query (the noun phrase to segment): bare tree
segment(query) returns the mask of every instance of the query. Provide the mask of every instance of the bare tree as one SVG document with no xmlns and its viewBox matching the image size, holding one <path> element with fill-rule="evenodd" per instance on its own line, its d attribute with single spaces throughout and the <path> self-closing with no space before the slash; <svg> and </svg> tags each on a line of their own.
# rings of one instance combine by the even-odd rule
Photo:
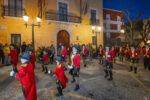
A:
<svg viewBox="0 0 150 100">
<path fill-rule="evenodd" d="M 127 22 L 126 24 L 125 22 L 125 33 L 126 41 L 130 43 L 130 44 L 134 44 L 134 38 L 136 34 L 137 36 L 136 31 L 136 27 L 137 23 L 140 19 L 140 18 L 143 14 L 145 12 L 142 11 L 132 20 L 130 12 L 128 10 L 124 10 L 125 17 L 126 17 L 128 21 Z"/>
</svg>

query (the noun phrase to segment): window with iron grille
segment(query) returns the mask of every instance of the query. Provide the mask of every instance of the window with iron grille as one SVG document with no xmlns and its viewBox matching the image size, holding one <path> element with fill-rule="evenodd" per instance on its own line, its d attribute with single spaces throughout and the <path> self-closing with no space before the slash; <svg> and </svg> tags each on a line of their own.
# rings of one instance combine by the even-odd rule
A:
<svg viewBox="0 0 150 100">
<path fill-rule="evenodd" d="M 65 3 L 63 3 L 59 2 L 59 20 L 62 21 L 68 21 L 68 8 L 67 10 L 68 5 Z"/>
<path fill-rule="evenodd" d="M 92 44 L 95 45 L 96 45 L 97 40 L 96 42 L 96 36 L 92 36 Z"/>
<path fill-rule="evenodd" d="M 8 7 L 6 8 L 5 6 L 5 15 L 7 16 L 21 17 L 22 15 L 22 0 L 8 0 Z M 6 11 L 6 9 L 7 9 L 7 10 Z M 7 14 L 8 15 L 6 15 L 6 14 Z"/>
</svg>

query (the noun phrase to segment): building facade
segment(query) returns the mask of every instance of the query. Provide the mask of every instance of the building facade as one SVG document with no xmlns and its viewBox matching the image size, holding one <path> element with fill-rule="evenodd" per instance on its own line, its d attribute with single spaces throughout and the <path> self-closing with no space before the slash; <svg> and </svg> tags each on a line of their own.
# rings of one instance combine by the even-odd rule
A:
<svg viewBox="0 0 150 100">
<path fill-rule="evenodd" d="M 116 44 L 116 45 L 120 45 L 121 41 L 125 40 L 124 39 L 124 33 L 122 32 L 124 28 L 123 23 L 124 25 L 124 14 L 123 12 L 111 9 L 104 8 L 103 11 L 103 20 L 104 24 L 103 22 L 104 30 L 104 38 L 105 44 L 109 43 L 113 45 Z"/>
<path fill-rule="evenodd" d="M 59 43 L 64 43 L 68 48 L 70 43 L 77 44 L 87 44 L 92 43 L 94 47 L 94 40 L 91 39 L 96 35 L 92 33 L 92 31 L 91 26 L 103 26 L 103 11 L 102 0 L 42 0 L 43 2 L 39 4 L 39 0 L 0 0 L 0 5 L 3 5 L 0 9 L 0 42 L 4 44 L 7 43 L 14 43 L 18 45 L 22 45 L 22 42 L 26 42 L 27 44 L 32 42 L 32 27 L 30 26 L 25 27 L 25 22 L 23 19 L 23 15 L 28 15 L 29 19 L 28 24 L 32 24 L 32 22 L 35 24 L 39 24 L 36 20 L 36 17 L 40 15 L 41 18 L 40 27 L 34 27 L 34 35 L 35 49 L 42 46 L 49 46 L 53 43 L 56 48 Z M 102 44 L 103 46 L 103 27 L 97 37 L 97 43 L 98 45 Z"/>
</svg>

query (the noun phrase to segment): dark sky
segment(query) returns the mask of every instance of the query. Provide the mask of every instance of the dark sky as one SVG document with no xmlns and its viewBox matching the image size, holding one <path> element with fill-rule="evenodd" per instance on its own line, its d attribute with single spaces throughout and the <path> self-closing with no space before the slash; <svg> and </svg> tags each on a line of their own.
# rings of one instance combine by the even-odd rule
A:
<svg viewBox="0 0 150 100">
<path fill-rule="evenodd" d="M 131 13 L 132 18 L 138 14 L 139 12 L 143 10 L 144 12 L 144 13 L 141 17 L 141 19 L 148 18 L 150 18 L 150 0 L 103 0 L 103 6 L 104 8 L 108 8 L 112 9 L 121 10 L 128 9 L 132 14 Z"/>
</svg>

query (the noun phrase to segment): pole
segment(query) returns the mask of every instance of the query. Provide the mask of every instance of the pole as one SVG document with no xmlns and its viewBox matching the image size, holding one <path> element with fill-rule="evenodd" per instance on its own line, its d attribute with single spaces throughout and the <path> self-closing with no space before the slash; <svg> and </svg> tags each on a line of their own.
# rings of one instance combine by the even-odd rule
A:
<svg viewBox="0 0 150 100">
<path fill-rule="evenodd" d="M 96 52 L 97 50 L 97 31 L 96 33 Z"/>
<path fill-rule="evenodd" d="M 32 17 L 32 43 L 34 56 L 35 56 L 35 51 L 34 38 L 34 22 Z"/>
<path fill-rule="evenodd" d="M 82 0 L 80 0 L 80 17 L 82 20 Z"/>
</svg>

